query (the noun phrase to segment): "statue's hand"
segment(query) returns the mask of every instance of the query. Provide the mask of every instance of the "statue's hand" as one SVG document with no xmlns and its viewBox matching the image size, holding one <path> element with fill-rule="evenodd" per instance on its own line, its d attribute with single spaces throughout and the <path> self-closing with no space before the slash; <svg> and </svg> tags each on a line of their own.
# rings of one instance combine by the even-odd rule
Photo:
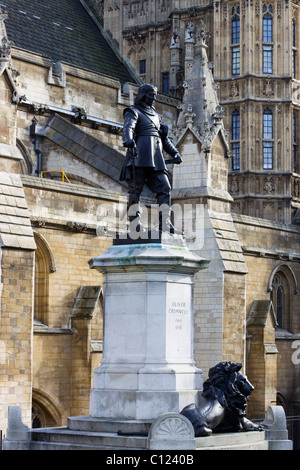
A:
<svg viewBox="0 0 300 470">
<path fill-rule="evenodd" d="M 136 145 L 134 140 L 133 139 L 129 139 L 131 140 L 128 140 L 124 142 L 123 141 L 123 146 L 126 148 L 135 148 Z"/>
<path fill-rule="evenodd" d="M 172 163 L 176 164 L 180 164 L 182 163 L 182 159 L 179 153 L 177 153 L 174 157 L 174 162 Z"/>
</svg>

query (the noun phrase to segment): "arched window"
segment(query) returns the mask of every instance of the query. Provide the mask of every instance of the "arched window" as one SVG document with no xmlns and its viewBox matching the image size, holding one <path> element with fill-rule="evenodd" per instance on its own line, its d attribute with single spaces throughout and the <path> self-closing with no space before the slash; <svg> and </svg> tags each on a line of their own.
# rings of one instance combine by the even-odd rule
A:
<svg viewBox="0 0 300 470">
<path fill-rule="evenodd" d="M 23 160 L 19 163 L 21 163 L 20 174 L 26 174 L 31 175 L 33 171 L 33 165 L 32 160 L 26 147 L 17 137 L 16 141 L 16 145 L 23 158 Z"/>
<path fill-rule="evenodd" d="M 292 140 L 293 148 L 293 172 L 297 172 L 298 171 L 297 158 L 297 119 L 296 112 L 294 112 L 293 115 L 293 120 L 292 124 L 293 132 Z"/>
<path fill-rule="evenodd" d="M 274 148 L 273 131 L 273 113 L 269 108 L 265 108 L 263 115 L 263 170 L 273 170 L 273 161 L 274 157 L 273 152 Z"/>
<path fill-rule="evenodd" d="M 148 72 L 149 72 L 147 65 L 147 52 L 145 48 L 143 46 L 138 49 L 138 54 L 139 64 L 138 66 L 139 74 L 141 77 L 145 77 L 147 73 Z"/>
<path fill-rule="evenodd" d="M 146 73 L 146 59 L 143 59 L 139 61 L 139 74 L 141 75 L 145 75 Z"/>
<path fill-rule="evenodd" d="M 273 24 L 272 7 L 264 5 L 263 8 L 263 22 L 262 26 L 263 32 L 262 37 L 263 35 L 263 73 L 269 74 L 273 74 Z"/>
<path fill-rule="evenodd" d="M 232 149 L 233 153 L 232 164 L 232 170 L 240 170 L 240 113 L 237 109 L 233 111 L 232 116 Z"/>
<path fill-rule="evenodd" d="M 291 324 L 292 317 L 291 313 L 293 309 L 293 298 L 298 292 L 298 287 L 296 277 L 291 267 L 281 262 L 279 265 L 275 267 L 270 276 L 268 289 L 270 292 L 277 320 L 277 327 L 282 329 L 291 330 L 292 328 L 292 322 Z"/>
<path fill-rule="evenodd" d="M 170 88 L 170 76 L 169 72 L 162 72 L 162 92 L 165 94 L 169 94 Z"/>
<path fill-rule="evenodd" d="M 239 17 L 240 12 L 240 8 L 238 7 L 232 9 L 232 24 L 231 22 L 232 28 L 231 33 L 232 47 L 231 45 L 232 53 L 232 75 L 239 75 L 240 73 L 240 15 Z"/>
<path fill-rule="evenodd" d="M 49 295 L 49 274 L 56 271 L 55 263 L 52 251 L 48 242 L 40 233 L 34 232 L 37 249 L 35 255 L 35 272 L 34 295 L 34 317 L 35 321 L 44 325 L 48 325 Z"/>
<path fill-rule="evenodd" d="M 284 328 L 284 319 L 286 320 L 289 314 L 289 289 L 285 279 L 282 275 L 278 274 L 274 278 L 273 285 L 272 283 L 271 299 L 273 303 L 276 316 L 277 320 L 278 328 Z M 288 330 L 289 325 L 286 325 Z"/>
<path fill-rule="evenodd" d="M 240 19 L 239 15 L 240 11 L 239 6 L 236 11 L 234 7 L 232 13 L 233 14 L 232 21 L 232 44 L 239 44 L 240 42 Z"/>
<path fill-rule="evenodd" d="M 292 25 L 292 76 L 295 80 L 297 72 L 297 47 L 296 32 L 297 34 L 296 27 L 296 23 L 294 19 L 293 18 Z"/>
</svg>

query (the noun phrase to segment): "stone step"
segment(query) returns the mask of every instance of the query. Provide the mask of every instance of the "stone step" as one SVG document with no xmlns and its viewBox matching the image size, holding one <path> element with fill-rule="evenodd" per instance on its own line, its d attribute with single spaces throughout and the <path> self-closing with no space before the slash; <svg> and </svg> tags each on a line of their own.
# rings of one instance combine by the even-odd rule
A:
<svg viewBox="0 0 300 470">
<path fill-rule="evenodd" d="M 111 450 L 116 448 L 114 447 L 102 447 L 89 445 L 85 445 L 68 443 L 43 442 L 36 441 L 32 441 L 30 444 L 30 451 L 77 451 L 88 451 Z M 126 448 L 126 450 L 132 450 L 130 448 Z M 132 449 L 133 451 L 137 449 Z"/>
<path fill-rule="evenodd" d="M 147 438 L 142 438 L 128 437 L 124 440 L 114 433 L 109 433 L 105 436 L 101 433 L 87 433 L 61 432 L 51 433 L 51 436 L 45 432 L 39 433 L 35 431 L 33 439 L 30 445 L 30 450 L 110 450 L 147 450 Z M 196 439 L 197 445 L 197 450 L 269 450 L 268 442 L 264 439 L 264 433 L 249 433 L 245 434 L 241 433 L 234 433 Z M 42 437 L 44 440 L 35 440 Z M 256 434 L 262 434 L 263 436 L 259 436 Z"/>
<path fill-rule="evenodd" d="M 57 428 L 49 428 L 32 430 L 32 437 L 30 447 L 31 450 L 111 450 L 147 450 L 147 435 L 138 435 L 141 431 L 146 433 L 151 423 L 143 421 L 139 422 L 134 421 L 130 422 L 121 420 L 111 420 L 107 421 L 86 417 L 80 418 L 68 418 L 68 424 L 78 429 L 74 430 L 67 427 Z M 245 433 L 234 433 L 216 434 L 206 437 L 196 438 L 196 450 L 268 450 L 268 443 L 265 439 L 265 432 L 249 432 Z M 130 426 L 137 434 L 129 435 Z M 107 429 L 120 431 L 122 433 L 106 431 Z"/>
<path fill-rule="evenodd" d="M 268 441 L 266 441 L 266 436 L 265 432 L 253 431 L 255 432 L 223 433 L 225 434 L 214 434 L 210 436 L 204 437 L 196 438 L 196 442 L 197 450 L 224 450 L 229 448 L 231 450 L 268 450 Z"/>
<path fill-rule="evenodd" d="M 133 435 L 139 434 L 148 435 L 151 425 L 154 420 L 131 420 L 109 419 L 92 418 L 88 416 L 86 417 L 68 417 L 67 425 L 70 430 L 79 431 L 97 432 L 122 433 Z"/>
<path fill-rule="evenodd" d="M 86 447 L 91 448 L 91 446 L 98 448 L 133 449 L 142 450 L 147 448 L 147 436 L 126 436 L 116 434 L 118 433 L 100 432 L 76 431 L 71 430 L 66 427 L 61 428 L 49 428 L 32 430 L 31 447 L 60 447 L 65 448 L 68 446 Z"/>
</svg>

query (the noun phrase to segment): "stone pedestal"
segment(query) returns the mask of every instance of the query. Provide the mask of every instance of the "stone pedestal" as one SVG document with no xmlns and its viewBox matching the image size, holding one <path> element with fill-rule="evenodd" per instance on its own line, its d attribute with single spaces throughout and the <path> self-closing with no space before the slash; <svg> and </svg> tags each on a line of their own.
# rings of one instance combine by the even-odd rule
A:
<svg viewBox="0 0 300 470">
<path fill-rule="evenodd" d="M 186 405 L 198 401 L 198 395 L 202 388 L 202 372 L 195 367 L 193 357 L 193 290 L 194 274 L 207 266 L 208 262 L 193 254 L 184 246 L 166 244 L 162 243 L 113 246 L 101 256 L 90 261 L 90 267 L 104 274 L 105 303 L 104 314 L 104 345 L 103 360 L 101 366 L 95 370 L 90 402 L 90 414 L 92 418 L 154 419 L 166 412 L 179 412 Z"/>
</svg>

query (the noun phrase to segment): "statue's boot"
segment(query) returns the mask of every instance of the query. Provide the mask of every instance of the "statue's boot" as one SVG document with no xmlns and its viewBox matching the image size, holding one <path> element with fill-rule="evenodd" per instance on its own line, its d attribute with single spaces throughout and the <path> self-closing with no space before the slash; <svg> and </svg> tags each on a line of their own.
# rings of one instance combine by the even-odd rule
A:
<svg viewBox="0 0 300 470">
<path fill-rule="evenodd" d="M 171 234 L 179 235 L 183 235 L 183 232 L 179 230 L 174 227 L 171 221 L 171 216 L 170 209 L 168 209 L 160 212 L 159 217 L 159 230 L 162 232 L 167 232 Z"/>
<path fill-rule="evenodd" d="M 141 220 L 141 215 L 140 211 L 136 211 L 136 213 L 135 214 L 131 214 L 129 208 L 129 213 L 130 215 L 128 216 L 129 224 L 129 233 L 132 232 L 130 233 L 136 232 L 141 234 L 144 233 L 144 234 L 148 232 L 148 229 L 142 225 Z"/>
</svg>

